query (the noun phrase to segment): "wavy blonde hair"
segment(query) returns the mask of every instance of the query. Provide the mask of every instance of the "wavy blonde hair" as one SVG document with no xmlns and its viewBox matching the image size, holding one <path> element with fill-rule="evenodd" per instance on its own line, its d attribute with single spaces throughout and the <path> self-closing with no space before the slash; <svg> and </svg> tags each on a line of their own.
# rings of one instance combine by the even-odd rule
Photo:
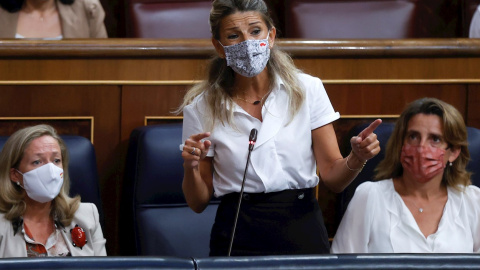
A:
<svg viewBox="0 0 480 270">
<path fill-rule="evenodd" d="M 400 157 L 409 122 L 412 117 L 418 114 L 435 115 L 439 116 L 442 122 L 444 138 L 449 147 L 456 147 L 460 148 L 460 156 L 454 161 L 452 166 L 446 166 L 442 181 L 445 185 L 460 190 L 471 183 L 470 177 L 471 173 L 465 170 L 470 158 L 467 136 L 467 130 L 462 116 L 456 108 L 449 104 L 440 100 L 433 98 L 423 98 L 411 102 L 405 109 L 397 120 L 395 127 L 387 143 L 384 161 L 383 159 L 375 169 L 375 179 L 377 180 L 400 177 L 403 173 L 403 168 L 401 164 Z"/>
<path fill-rule="evenodd" d="M 24 200 L 26 194 L 23 189 L 15 184 L 10 178 L 10 169 L 13 168 L 17 169 L 24 155 L 26 149 L 34 139 L 44 136 L 50 136 L 57 140 L 60 147 L 62 159 L 62 164 L 64 172 L 64 178 L 62 187 L 58 196 L 52 202 L 51 215 L 65 226 L 70 225 L 74 215 L 80 204 L 80 196 L 72 198 L 68 196 L 70 185 L 68 170 L 68 164 L 69 158 L 65 143 L 59 136 L 53 127 L 46 125 L 37 125 L 18 130 L 8 138 L 0 154 L 0 212 L 4 213 L 7 220 L 13 221 L 24 215 L 26 208 L 26 203 Z"/>
<path fill-rule="evenodd" d="M 211 131 L 217 122 L 226 123 L 232 126 L 235 126 L 233 119 L 233 109 L 234 101 L 232 97 L 235 74 L 233 70 L 227 66 L 226 60 L 218 56 L 214 56 L 210 61 L 207 67 L 207 79 L 193 86 L 186 94 L 182 103 L 175 113 L 181 113 L 183 108 L 193 102 L 195 98 L 203 94 L 206 102 L 206 127 L 207 131 Z M 287 54 L 279 50 L 275 46 L 271 49 L 270 58 L 267 64 L 268 76 L 270 80 L 270 90 L 275 84 L 275 77 L 279 76 L 282 80 L 289 98 L 289 106 L 290 120 L 295 116 L 301 107 L 304 101 L 305 93 L 298 80 L 296 75 L 301 72 L 295 66 L 291 57 Z M 220 24 L 222 19 L 237 12 L 246 12 L 251 11 L 258 12 L 270 31 L 274 26 L 273 21 L 270 16 L 266 5 L 263 0 L 213 0 L 212 7 L 209 19 L 212 37 L 218 40 L 220 39 Z"/>
</svg>

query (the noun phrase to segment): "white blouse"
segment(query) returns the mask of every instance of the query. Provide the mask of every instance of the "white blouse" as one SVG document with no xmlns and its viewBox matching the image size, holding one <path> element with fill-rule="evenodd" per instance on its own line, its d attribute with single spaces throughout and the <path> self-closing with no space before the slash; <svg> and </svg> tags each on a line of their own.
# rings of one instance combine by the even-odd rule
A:
<svg viewBox="0 0 480 270">
<path fill-rule="evenodd" d="M 478 5 L 476 10 L 472 18 L 469 31 L 469 37 L 472 38 L 480 38 L 480 5 Z"/>
<path fill-rule="evenodd" d="M 480 251 L 480 189 L 472 185 L 466 187 L 464 193 L 449 187 L 447 188 L 448 198 L 443 214 L 436 232 L 426 237 L 421 232 L 413 216 L 399 195 L 395 190 L 392 179 L 375 182 L 365 182 L 358 187 L 348 207 L 335 236 L 331 249 L 332 253 L 471 253 Z"/>
<path fill-rule="evenodd" d="M 36 241 L 28 236 L 27 232 L 26 234 L 24 223 L 23 225 L 22 232 L 26 241 L 24 242 L 35 245 L 40 245 L 44 246 L 45 250 L 46 250 L 49 257 L 55 257 L 53 256 L 60 257 L 71 256 L 70 252 L 66 243 L 59 229 L 55 227 L 54 232 L 49 236 L 45 245 Z M 27 256 L 35 255 L 42 256 L 43 254 L 38 253 L 34 251 L 28 250 L 27 246 Z"/>
<path fill-rule="evenodd" d="M 306 95 L 305 100 L 297 115 L 290 121 L 288 105 L 288 96 L 281 80 L 277 76 L 275 85 L 262 108 L 262 116 L 263 122 L 245 112 L 239 105 L 234 105 L 234 119 L 237 129 L 227 125 L 217 124 L 208 138 L 212 143 L 207 156 L 213 157 L 214 174 L 213 179 L 214 190 L 217 197 L 233 192 L 239 192 L 248 155 L 248 145 L 250 132 L 254 128 L 258 129 L 257 141 L 251 154 L 251 158 L 246 177 L 244 192 L 256 193 L 315 187 L 319 181 L 316 171 L 316 164 L 313 152 L 311 132 L 315 129 L 330 123 L 339 118 L 339 114 L 334 111 L 323 85 L 320 79 L 306 74 L 299 74 L 298 78 L 304 87 Z M 196 100 L 184 108 L 183 132 L 182 137 L 184 142 L 191 135 L 207 131 L 205 120 L 205 99 L 201 94 Z"/>
</svg>

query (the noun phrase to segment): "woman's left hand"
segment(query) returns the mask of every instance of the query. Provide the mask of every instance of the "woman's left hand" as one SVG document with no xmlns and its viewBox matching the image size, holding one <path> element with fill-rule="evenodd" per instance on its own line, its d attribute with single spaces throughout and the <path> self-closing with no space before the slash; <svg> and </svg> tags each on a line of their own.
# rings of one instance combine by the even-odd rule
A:
<svg viewBox="0 0 480 270">
<path fill-rule="evenodd" d="M 377 119 L 373 122 L 366 128 L 357 136 L 352 137 L 350 141 L 353 155 L 361 162 L 365 162 L 370 159 L 377 155 L 380 151 L 380 144 L 374 131 L 382 122 L 382 119 Z"/>
</svg>

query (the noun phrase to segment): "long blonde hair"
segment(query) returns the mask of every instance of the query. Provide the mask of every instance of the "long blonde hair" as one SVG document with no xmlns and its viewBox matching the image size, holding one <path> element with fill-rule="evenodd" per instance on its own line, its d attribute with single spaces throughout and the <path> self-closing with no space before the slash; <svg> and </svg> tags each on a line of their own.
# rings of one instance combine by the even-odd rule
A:
<svg viewBox="0 0 480 270">
<path fill-rule="evenodd" d="M 451 166 L 445 167 L 442 183 L 446 185 L 460 190 L 462 186 L 465 187 L 471 183 L 470 177 L 471 173 L 465 170 L 470 158 L 468 147 L 467 130 L 462 116 L 455 107 L 443 101 L 433 98 L 423 98 L 411 102 L 402 113 L 396 123 L 394 130 L 387 143 L 386 147 L 385 158 L 379 164 L 375 170 L 376 173 L 375 178 L 377 180 L 400 177 L 403 173 L 403 168 L 401 164 L 400 157 L 409 122 L 412 117 L 418 114 L 435 115 L 439 116 L 443 124 L 443 133 L 445 140 L 450 147 L 456 147 L 460 148 L 460 155 Z"/>
<path fill-rule="evenodd" d="M 0 212 L 4 213 L 7 220 L 13 221 L 24 215 L 26 208 L 26 204 L 24 199 L 26 195 L 23 189 L 13 183 L 10 178 L 10 169 L 13 168 L 17 169 L 24 155 L 26 149 L 34 139 L 44 136 L 50 136 L 57 140 L 61 150 L 62 162 L 64 172 L 63 185 L 58 196 L 52 202 L 51 215 L 59 221 L 65 226 L 70 225 L 74 215 L 80 204 L 80 196 L 73 198 L 69 197 L 70 179 L 69 181 L 68 166 L 69 158 L 65 143 L 59 136 L 53 127 L 46 125 L 37 125 L 20 129 L 8 138 L 0 154 Z"/>
<path fill-rule="evenodd" d="M 195 98 L 203 94 L 206 104 L 206 130 L 210 132 L 218 121 L 234 126 L 233 115 L 233 108 L 234 102 L 232 98 L 233 88 L 235 77 L 234 72 L 231 68 L 227 66 L 226 60 L 218 56 L 214 56 L 210 61 L 207 67 L 208 78 L 192 87 L 186 94 L 182 103 L 179 108 L 175 112 L 180 113 L 184 107 L 193 102 Z M 296 75 L 301 72 L 295 66 L 290 56 L 279 50 L 275 46 L 271 49 L 270 58 L 267 64 L 268 75 L 270 82 L 270 89 L 275 85 L 275 77 L 279 76 L 282 80 L 289 98 L 289 111 L 291 119 L 295 116 L 303 104 L 305 97 L 305 93 L 298 80 Z M 274 27 L 273 22 L 270 16 L 266 5 L 263 0 L 214 0 L 210 14 L 210 25 L 212 37 L 219 40 L 220 36 L 220 23 L 223 18 L 237 12 L 246 12 L 251 11 L 258 12 L 263 19 L 269 30 Z"/>
</svg>

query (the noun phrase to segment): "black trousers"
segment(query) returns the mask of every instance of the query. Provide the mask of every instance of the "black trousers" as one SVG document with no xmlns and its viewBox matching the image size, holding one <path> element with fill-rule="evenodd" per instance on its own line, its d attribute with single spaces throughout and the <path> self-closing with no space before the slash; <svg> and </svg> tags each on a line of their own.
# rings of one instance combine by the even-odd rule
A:
<svg viewBox="0 0 480 270">
<path fill-rule="evenodd" d="M 277 255 L 312 254 L 322 254 L 329 253 L 329 242 L 321 211 L 315 198 L 313 189 L 302 189 L 268 193 L 244 193 L 241 206 L 231 253 L 232 256 Z M 210 244 L 210 256 L 227 256 L 238 201 L 239 193 L 232 193 L 223 196 L 215 218 L 215 222 L 212 228 Z"/>
</svg>

